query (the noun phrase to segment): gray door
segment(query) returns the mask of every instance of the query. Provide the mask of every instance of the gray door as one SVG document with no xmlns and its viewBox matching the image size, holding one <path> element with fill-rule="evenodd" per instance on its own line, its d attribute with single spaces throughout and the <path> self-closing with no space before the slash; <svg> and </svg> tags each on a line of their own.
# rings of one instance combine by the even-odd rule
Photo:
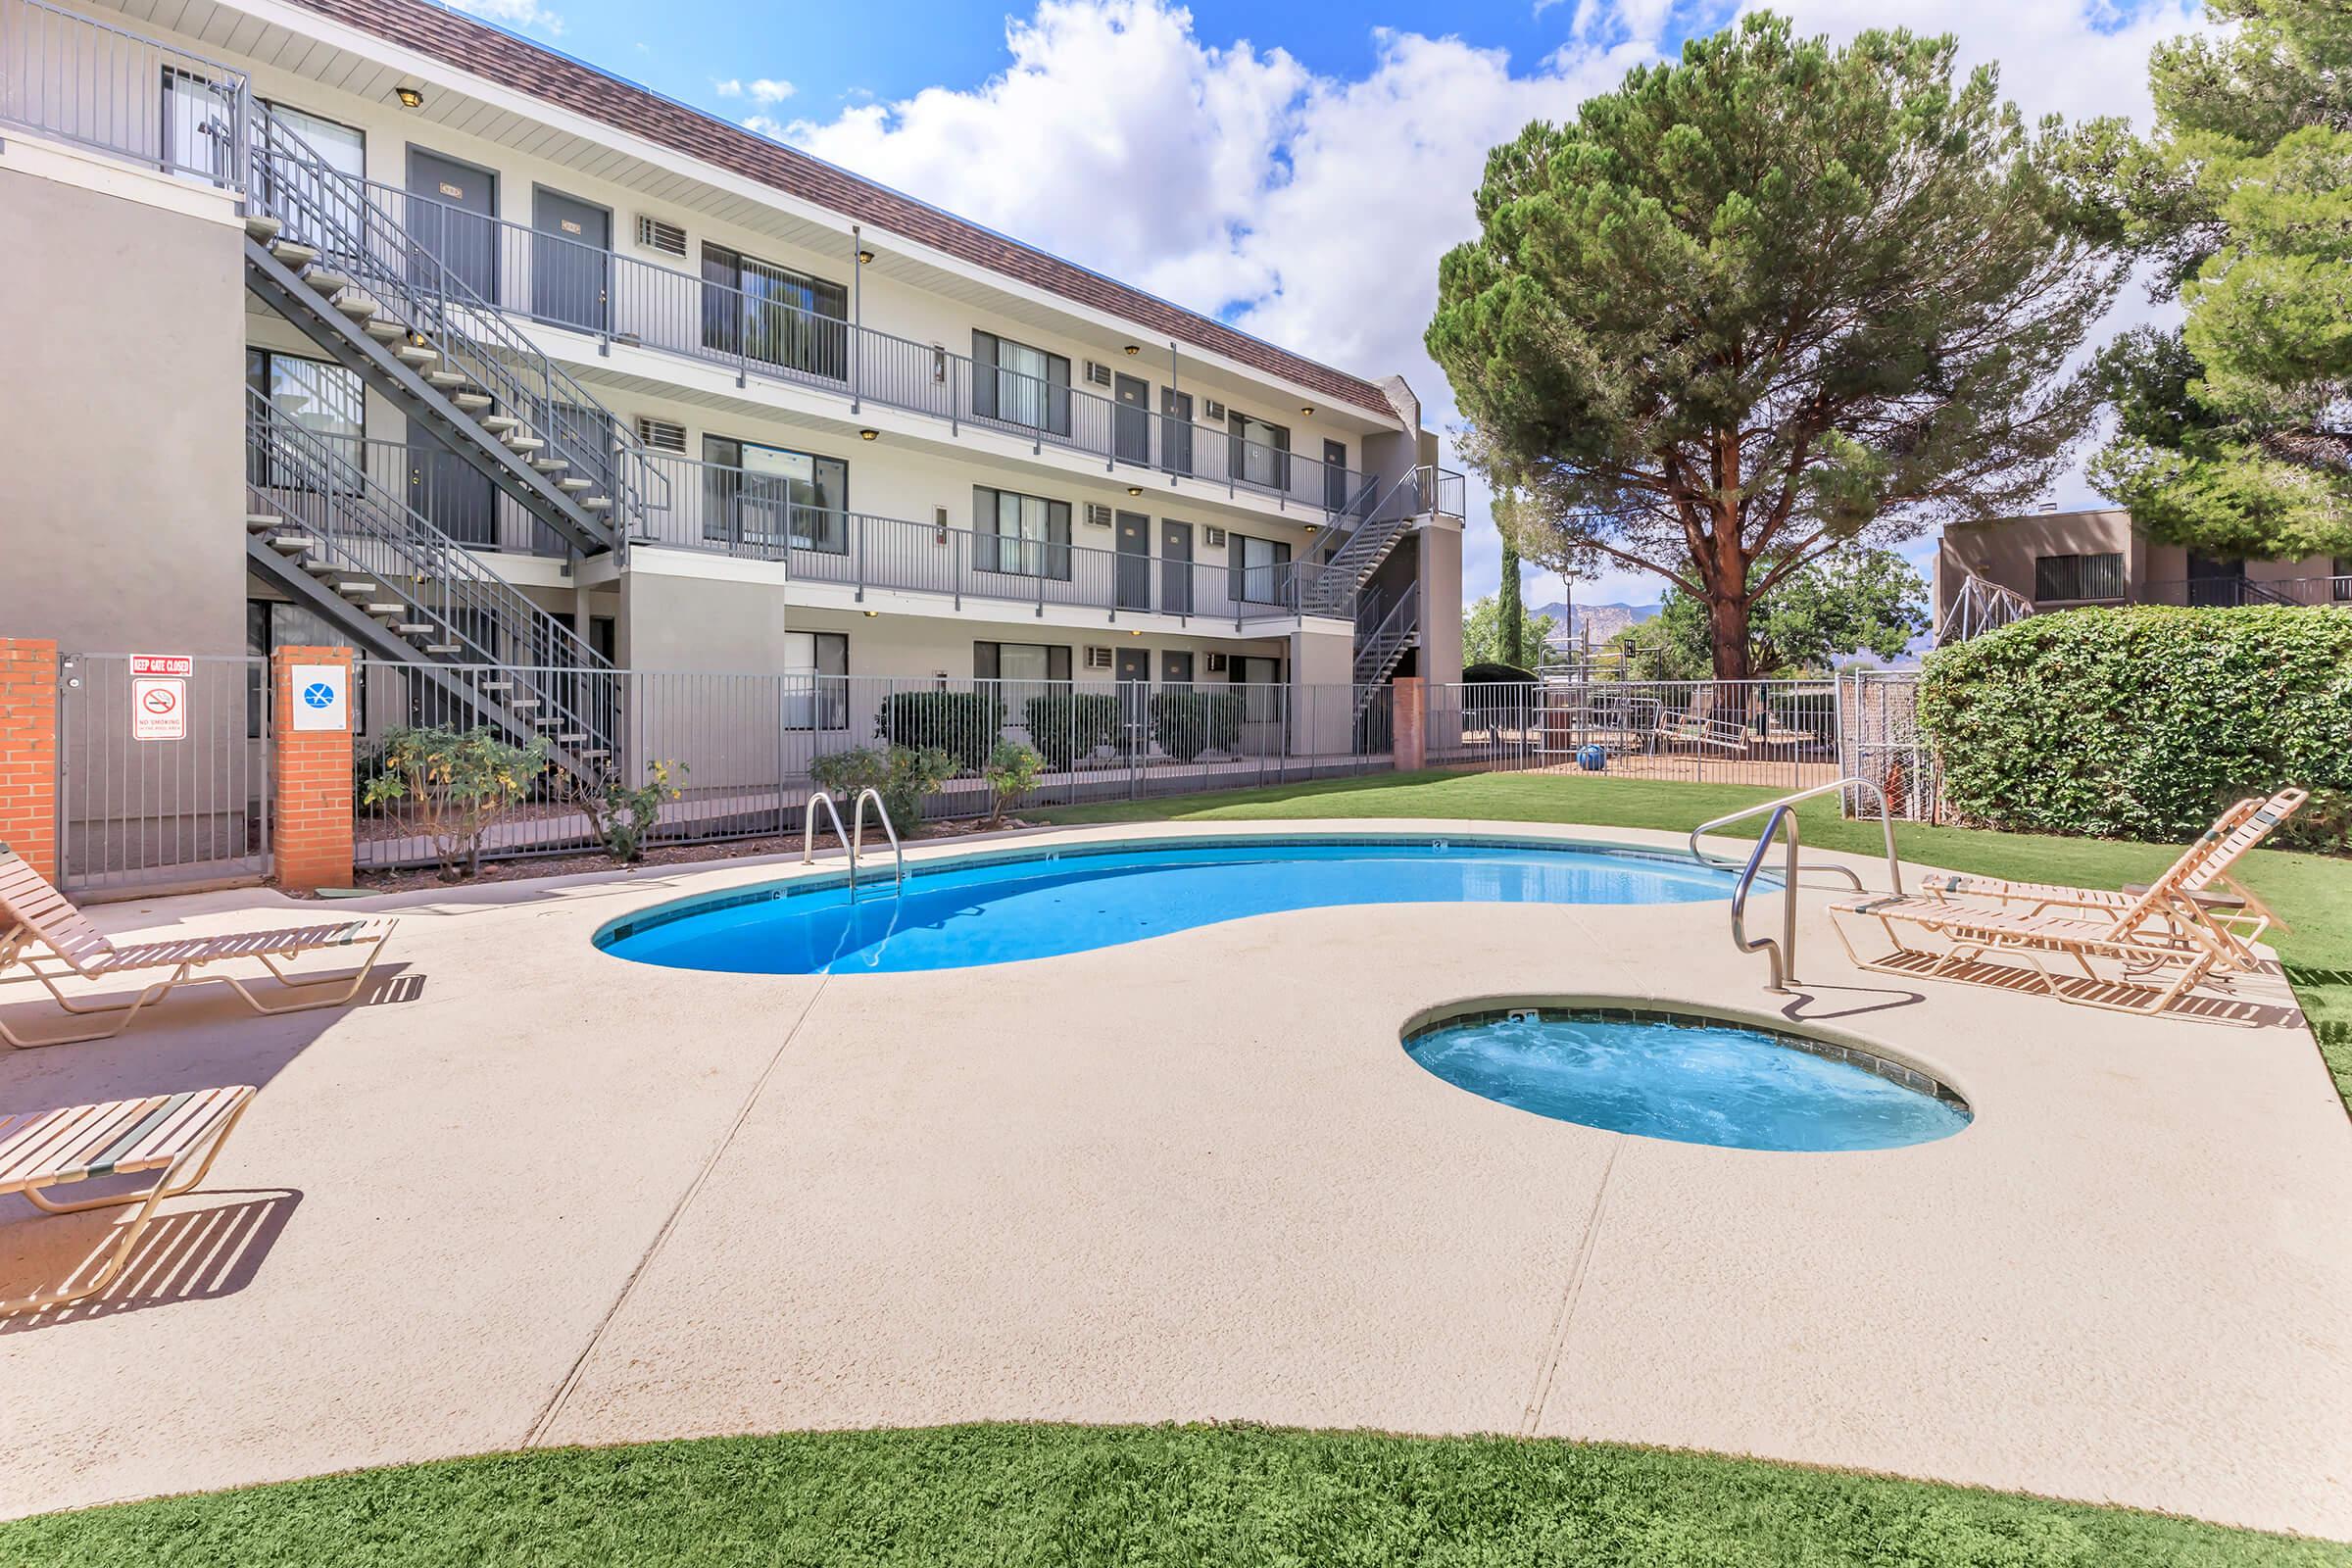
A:
<svg viewBox="0 0 2352 1568">
<path fill-rule="evenodd" d="M 1150 542 L 1150 519 L 1146 514 L 1122 512 L 1116 514 L 1116 607 L 1122 610 L 1149 611 L 1151 606 Z"/>
<path fill-rule="evenodd" d="M 1193 473 L 1193 400 L 1191 394 L 1163 388 L 1162 403 L 1162 451 L 1161 466 L 1170 472 L 1188 474 Z"/>
<path fill-rule="evenodd" d="M 612 218 L 610 211 L 546 188 L 534 189 L 531 289 L 534 318 L 598 333 L 607 329 L 610 321 Z"/>
<path fill-rule="evenodd" d="M 428 288 L 439 287 L 445 276 L 486 302 L 499 303 L 496 228 L 496 176 L 492 172 L 412 146 L 409 150 L 410 229 L 419 254 L 411 259 L 412 277 Z"/>
<path fill-rule="evenodd" d="M 1349 476 L 1347 470 L 1347 448 L 1343 442 L 1327 440 L 1323 444 L 1324 479 L 1324 506 L 1327 511 L 1336 513 L 1344 509 L 1348 502 Z"/>
<path fill-rule="evenodd" d="M 1132 753 L 1141 753 L 1147 745 L 1152 657 L 1148 649 L 1137 647 L 1117 648 L 1115 675 L 1121 723 L 1125 730 L 1126 745 Z"/>
<path fill-rule="evenodd" d="M 1151 460 L 1150 421 L 1147 382 L 1122 373 L 1114 376 L 1114 454 L 1117 461 L 1149 466 Z"/>
<path fill-rule="evenodd" d="M 409 471 L 408 502 L 412 509 L 456 542 L 477 548 L 498 548 L 496 490 L 491 478 L 446 446 L 422 421 L 412 421 L 407 455 Z"/>
<path fill-rule="evenodd" d="M 1189 687 L 1194 680 L 1194 656 L 1191 652 L 1162 651 L 1160 683 L 1165 687 Z"/>
<path fill-rule="evenodd" d="M 1184 521 L 1161 519 L 1162 588 L 1161 609 L 1164 613 L 1190 614 L 1194 612 L 1193 525 Z"/>
</svg>

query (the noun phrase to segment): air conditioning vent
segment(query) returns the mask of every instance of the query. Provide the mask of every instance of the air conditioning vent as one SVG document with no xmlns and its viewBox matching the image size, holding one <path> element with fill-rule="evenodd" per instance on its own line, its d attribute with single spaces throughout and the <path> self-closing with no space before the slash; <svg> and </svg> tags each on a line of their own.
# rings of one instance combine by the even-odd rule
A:
<svg viewBox="0 0 2352 1568">
<path fill-rule="evenodd" d="M 1227 532 L 1224 528 L 1211 525 L 1203 525 L 1203 546 L 1209 548 L 1224 548 L 1227 543 Z"/>
<path fill-rule="evenodd" d="M 686 452 L 687 432 L 683 425 L 674 421 L 640 416 L 635 423 L 640 442 L 648 449 L 664 452 L 682 454 Z"/>
<path fill-rule="evenodd" d="M 1112 373 L 1109 367 L 1099 362 L 1087 360 L 1084 367 L 1084 376 L 1087 383 L 1106 387 L 1112 384 Z"/>
<path fill-rule="evenodd" d="M 1221 402 L 1212 399 L 1203 401 L 1202 410 L 1205 419 L 1211 422 L 1223 422 L 1227 416 L 1227 409 Z"/>
<path fill-rule="evenodd" d="M 688 237 L 686 231 L 677 224 L 646 215 L 639 215 L 637 221 L 637 243 L 643 248 L 681 258 L 688 255 Z"/>
<path fill-rule="evenodd" d="M 1091 669 L 1109 669 L 1113 667 L 1113 650 L 1107 646 L 1087 646 L 1084 651 L 1084 667 Z"/>
<path fill-rule="evenodd" d="M 1085 513 L 1085 520 L 1088 526 L 1109 527 L 1113 524 L 1113 509 L 1108 505 L 1097 503 L 1087 503 Z"/>
<path fill-rule="evenodd" d="M 1228 669 L 1228 656 L 1221 652 L 1208 652 L 1205 656 L 1205 670 L 1210 673 L 1225 673 Z"/>
</svg>

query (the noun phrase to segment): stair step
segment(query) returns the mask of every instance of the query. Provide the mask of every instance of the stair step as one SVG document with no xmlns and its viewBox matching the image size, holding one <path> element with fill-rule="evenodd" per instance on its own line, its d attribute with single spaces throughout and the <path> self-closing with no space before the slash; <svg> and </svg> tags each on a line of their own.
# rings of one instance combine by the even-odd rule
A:
<svg viewBox="0 0 2352 1568">
<path fill-rule="evenodd" d="M 268 539 L 270 547 L 284 554 L 295 555 L 304 553 L 313 548 L 315 541 L 308 535 L 297 533 L 276 534 Z"/>
<path fill-rule="evenodd" d="M 600 760 L 608 759 L 612 755 L 609 748 L 583 748 L 574 753 L 575 759 L 582 760 Z"/>
<path fill-rule="evenodd" d="M 584 733 L 565 733 L 555 736 L 554 740 L 559 744 L 568 748 L 578 746 L 588 738 Z"/>
<path fill-rule="evenodd" d="M 366 321 L 365 330 L 371 337 L 382 343 L 390 343 L 403 339 L 407 334 L 406 328 L 398 321 L 382 317 L 377 317 Z"/>
<path fill-rule="evenodd" d="M 343 569 L 338 564 L 324 559 L 315 559 L 301 563 L 305 570 L 317 576 L 329 576 Z"/>
<path fill-rule="evenodd" d="M 562 472 L 569 466 L 567 460 L 557 457 L 540 457 L 531 459 L 531 466 L 540 472 L 553 474 Z"/>
<path fill-rule="evenodd" d="M 517 427 L 520 421 L 514 416 L 499 414 L 484 416 L 479 421 L 483 428 L 495 434 L 503 434 Z"/>
<path fill-rule="evenodd" d="M 512 690 L 514 685 L 513 681 L 490 681 L 486 680 L 477 682 L 477 691 L 488 693 L 504 692 Z"/>
<path fill-rule="evenodd" d="M 526 454 L 544 449 L 546 443 L 542 438 L 525 434 L 514 434 L 507 437 L 504 442 L 511 450 Z"/>
<path fill-rule="evenodd" d="M 557 480 L 558 488 L 572 496 L 595 488 L 595 481 L 581 476 L 568 476 Z"/>
<path fill-rule="evenodd" d="M 542 700 L 532 697 L 526 697 L 512 700 L 506 705 L 510 708 L 518 710 L 536 708 L 542 705 Z"/>
<path fill-rule="evenodd" d="M 387 602 L 365 603 L 361 607 L 366 612 L 373 616 L 388 616 L 397 615 L 405 612 L 406 607 L 397 600 Z"/>
<path fill-rule="evenodd" d="M 264 532 L 280 525 L 284 519 L 276 514 L 249 514 L 247 517 L 247 525 L 249 532 Z"/>
<path fill-rule="evenodd" d="M 430 635 L 441 629 L 429 623 L 395 623 L 392 628 L 398 634 L 413 637 Z"/>
<path fill-rule="evenodd" d="M 371 580 L 354 579 L 347 579 L 333 585 L 340 594 L 357 598 L 379 591 L 379 585 Z"/>
<path fill-rule="evenodd" d="M 290 270 L 299 270 L 318 261 L 320 254 L 316 248 L 290 239 L 278 238 L 269 244 L 269 252 L 272 258 Z"/>
<path fill-rule="evenodd" d="M 441 357 L 438 350 L 426 345 L 404 343 L 393 351 L 396 357 L 405 363 L 414 366 L 427 366 L 437 363 Z"/>
<path fill-rule="evenodd" d="M 423 377 L 428 384 L 445 391 L 466 387 L 470 384 L 470 378 L 462 371 L 440 369 L 426 371 Z"/>
<path fill-rule="evenodd" d="M 381 309 L 380 303 L 370 295 L 356 289 L 347 289 L 334 299 L 334 308 L 339 312 L 358 320 L 367 321 L 378 316 Z"/>
<path fill-rule="evenodd" d="M 453 394 L 452 401 L 462 412 L 474 413 L 490 408 L 494 401 L 487 393 L 467 390 Z"/>
<path fill-rule="evenodd" d="M 303 275 L 302 281 L 320 294 L 330 296 L 351 287 L 353 280 L 348 274 L 323 265 L 311 267 Z"/>
<path fill-rule="evenodd" d="M 425 644 L 421 650 L 428 654 L 438 656 L 454 656 L 463 652 L 462 646 L 454 644 Z"/>
<path fill-rule="evenodd" d="M 282 231 L 282 222 L 276 218 L 264 214 L 248 214 L 243 219 L 244 227 L 249 236 L 265 244 L 273 239 Z"/>
<path fill-rule="evenodd" d="M 583 499 L 578 503 L 582 509 L 590 512 L 599 513 L 611 510 L 612 503 L 608 497 L 597 496 Z"/>
</svg>

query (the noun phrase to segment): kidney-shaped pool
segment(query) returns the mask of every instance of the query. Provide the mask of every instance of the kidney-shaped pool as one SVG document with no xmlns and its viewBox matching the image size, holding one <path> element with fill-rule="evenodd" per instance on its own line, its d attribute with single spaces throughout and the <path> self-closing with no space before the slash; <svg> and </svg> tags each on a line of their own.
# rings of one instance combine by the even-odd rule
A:
<svg viewBox="0 0 2352 1568">
<path fill-rule="evenodd" d="M 1604 905 L 1678 903 L 1727 899 L 1734 888 L 1731 874 L 1664 854 L 1535 841 L 1473 837 L 1385 836 L 1111 842 L 980 855 L 908 864 L 903 892 L 895 890 L 887 862 L 868 862 L 855 895 L 841 876 L 804 878 L 655 906 L 611 923 L 596 934 L 596 945 L 615 956 L 665 966 L 736 973 L 903 972 L 964 967 L 1072 954 L 1257 914 L 1344 905 L 1503 903 Z"/>
</svg>

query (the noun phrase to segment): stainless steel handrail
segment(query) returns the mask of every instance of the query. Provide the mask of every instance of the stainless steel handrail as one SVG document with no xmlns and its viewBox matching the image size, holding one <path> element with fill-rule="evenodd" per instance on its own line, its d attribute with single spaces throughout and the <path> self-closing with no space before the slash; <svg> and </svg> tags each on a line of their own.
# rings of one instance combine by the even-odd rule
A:
<svg viewBox="0 0 2352 1568">
<path fill-rule="evenodd" d="M 861 851 L 862 829 L 864 820 L 863 808 L 868 797 L 873 801 L 878 819 L 893 849 L 896 873 L 894 896 L 902 894 L 905 874 L 903 846 L 891 820 L 885 802 L 876 788 L 868 786 L 859 793 L 854 805 L 854 832 L 852 852 L 853 868 Z"/>
<path fill-rule="evenodd" d="M 1741 953 L 1769 952 L 1772 964 L 1771 992 L 1783 993 L 1795 982 L 1796 923 L 1796 892 L 1804 869 L 1832 871 L 1848 879 L 1857 891 L 1865 890 L 1861 878 L 1849 867 L 1829 862 L 1801 863 L 1799 824 L 1793 808 L 1800 802 L 1836 791 L 1864 788 L 1878 797 L 1890 890 L 1899 897 L 1902 892 L 1901 873 L 1892 838 L 1890 813 L 1884 790 L 1870 780 L 1849 776 L 1762 803 L 1701 824 L 1690 832 L 1688 843 L 1692 858 L 1705 865 L 1728 867 L 1736 862 L 1712 856 L 1698 842 L 1705 833 L 1764 813 L 1765 825 L 1740 870 L 1732 901 L 1731 921 L 1734 944 Z M 1744 926 L 1745 904 L 1775 834 L 1785 830 L 1787 843 L 1784 888 L 1783 931 L 1780 938 L 1747 939 Z"/>
<path fill-rule="evenodd" d="M 803 864 L 813 862 L 813 832 L 817 808 L 821 805 L 831 818 L 838 841 L 850 848 L 849 880 L 851 900 L 855 902 L 858 868 L 858 852 L 829 794 L 821 789 L 812 792 L 806 806 L 804 820 Z"/>
</svg>

